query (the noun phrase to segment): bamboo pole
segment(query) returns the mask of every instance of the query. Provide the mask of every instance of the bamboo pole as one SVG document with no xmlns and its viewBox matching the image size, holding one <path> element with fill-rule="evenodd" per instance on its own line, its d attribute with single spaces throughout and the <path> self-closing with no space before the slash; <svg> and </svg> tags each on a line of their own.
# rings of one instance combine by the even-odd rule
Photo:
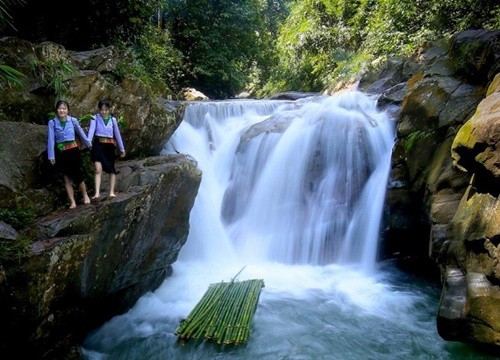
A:
<svg viewBox="0 0 500 360">
<path fill-rule="evenodd" d="M 221 283 L 219 284 L 215 284 L 214 293 L 212 298 L 210 302 L 207 302 L 205 306 L 196 319 L 192 319 L 186 330 L 187 334 L 188 333 L 194 334 L 196 330 L 200 328 L 204 321 L 207 320 L 207 316 L 213 313 L 214 309 L 218 304 L 218 302 L 222 294 L 222 291 L 225 287 L 227 283 Z"/>
<path fill-rule="evenodd" d="M 206 292 L 187 317 L 182 320 L 181 324 L 177 330 L 175 335 L 183 335 L 188 327 L 192 319 L 196 319 L 201 312 L 205 308 L 212 298 L 216 288 L 212 283 Z"/>
<path fill-rule="evenodd" d="M 240 314 L 240 310 L 244 303 L 248 284 L 248 281 L 239 284 L 237 291 L 235 303 L 234 301 L 231 305 L 232 309 L 231 310 L 231 315 L 229 319 L 229 322 L 225 328 L 225 332 L 221 338 L 221 341 L 225 344 L 230 344 L 235 342 L 232 336 L 233 331 L 232 330 L 235 326 Z"/>
<path fill-rule="evenodd" d="M 229 319 L 235 303 L 238 299 L 237 297 L 239 285 L 238 287 L 237 283 L 232 282 L 226 296 L 223 300 L 222 307 L 223 305 L 224 312 L 219 321 L 217 329 L 214 336 L 217 343 L 221 344 L 221 340 L 225 331 L 225 328 L 228 324 Z"/>
<path fill-rule="evenodd" d="M 180 325 L 176 331 L 180 341 L 184 343 L 191 338 L 210 340 L 225 345 L 238 345 L 247 341 L 250 331 L 250 327 L 256 308 L 261 289 L 264 285 L 263 280 L 257 279 L 236 282 L 235 279 L 243 269 L 241 269 L 230 282 L 211 284 L 200 300 L 186 318 L 182 320 Z"/>
</svg>

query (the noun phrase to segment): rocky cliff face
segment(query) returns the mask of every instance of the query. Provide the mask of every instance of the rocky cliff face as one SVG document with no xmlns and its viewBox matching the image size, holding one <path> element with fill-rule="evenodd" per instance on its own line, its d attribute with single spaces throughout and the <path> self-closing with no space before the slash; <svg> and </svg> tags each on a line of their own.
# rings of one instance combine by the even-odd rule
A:
<svg viewBox="0 0 500 360">
<path fill-rule="evenodd" d="M 473 117 L 462 126 L 452 144 L 452 156 L 456 165 L 471 175 L 471 181 L 459 203 L 458 207 L 449 224 L 447 240 L 439 250 L 439 257 L 443 272 L 444 286 L 438 314 L 438 331 L 444 339 L 500 345 L 500 199 L 500 153 L 498 149 L 500 142 L 500 74 L 497 74 L 487 93 L 487 97 L 480 103 Z"/>
<path fill-rule="evenodd" d="M 458 33 L 448 41 L 441 41 L 428 47 L 414 60 L 392 60 L 383 70 L 362 79 L 361 86 L 364 90 L 380 94 L 379 103 L 393 112 L 398 124 L 384 225 L 384 256 L 396 255 L 415 272 L 437 267 L 424 259 L 431 259 L 439 266 L 444 284 L 438 320 L 440 334 L 446 339 L 476 343 L 499 344 L 500 314 L 493 305 L 499 298 L 498 240 L 499 214 L 498 206 L 499 172 L 498 148 L 500 119 L 498 111 L 498 80 L 495 76 L 500 70 L 500 31 L 490 32 L 480 30 Z"/>
<path fill-rule="evenodd" d="M 57 346 L 67 350 L 66 345 L 78 341 L 94 327 L 113 316 L 126 310 L 144 293 L 155 289 L 171 271 L 171 266 L 187 237 L 189 213 L 195 198 L 201 175 L 194 164 L 181 154 L 149 158 L 144 160 L 124 162 L 118 165 L 120 194 L 117 198 L 79 207 L 76 211 L 66 210 L 54 213 L 38 220 L 35 225 L 21 232 L 17 240 L 30 243 L 28 254 L 21 258 L 3 262 L 4 276 L 0 282 L 0 315 L 3 325 L 0 331 L 3 344 L 15 344 L 35 355 Z"/>
<path fill-rule="evenodd" d="M 0 63 L 13 66 L 27 75 L 24 88 L 4 86 L 0 88 L 0 233 L 0 350 L 1 354 L 27 355 L 31 358 L 64 359 L 81 357 L 76 346 L 89 331 L 111 317 L 127 310 L 145 292 L 154 290 L 171 272 L 171 267 L 187 237 L 189 226 L 189 215 L 202 176 L 195 163 L 183 155 L 144 157 L 158 154 L 182 119 L 184 105 L 153 96 L 144 84 L 123 71 L 132 59 L 110 47 L 88 52 L 70 52 L 53 43 L 33 44 L 16 38 L 1 38 Z M 51 166 L 42 160 L 46 145 L 46 122 L 56 100 L 55 93 L 57 86 L 64 86 L 73 117 L 97 112 L 96 104 L 100 98 L 110 98 L 115 114 L 124 116 L 125 125 L 122 131 L 128 158 L 133 160 L 117 162 L 117 198 L 103 200 L 68 211 L 65 207 L 66 196 L 62 185 L 51 176 Z M 4 215 L 28 213 L 35 219 L 23 225 L 15 224 L 15 217 Z M 84 153 L 84 161 L 89 162 L 89 154 Z M 88 165 L 88 181 L 93 177 Z M 104 176 L 103 191 L 108 187 Z M 56 86 L 47 80 L 59 81 Z"/>
</svg>

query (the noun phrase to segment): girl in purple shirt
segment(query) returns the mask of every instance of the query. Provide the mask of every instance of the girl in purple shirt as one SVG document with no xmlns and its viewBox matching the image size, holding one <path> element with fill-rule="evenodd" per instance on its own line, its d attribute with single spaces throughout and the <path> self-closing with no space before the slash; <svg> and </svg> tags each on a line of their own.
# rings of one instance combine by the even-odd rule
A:
<svg viewBox="0 0 500 360">
<path fill-rule="evenodd" d="M 63 174 L 65 187 L 70 203 L 70 209 L 76 208 L 76 204 L 74 194 L 73 184 L 77 185 L 82 193 L 85 205 L 90 202 L 84 181 L 84 174 L 82 168 L 82 160 L 79 147 L 76 141 L 76 131 L 84 143 L 90 147 L 90 143 L 87 138 L 77 119 L 72 117 L 68 116 L 69 106 L 66 101 L 61 100 L 56 103 L 56 108 L 57 116 L 52 119 L 48 122 L 48 146 L 47 150 L 50 163 L 56 166 L 57 170 Z"/>
<path fill-rule="evenodd" d="M 92 199 L 98 199 L 100 195 L 101 176 L 103 171 L 109 174 L 110 184 L 109 197 L 116 197 L 114 190 L 116 181 L 115 158 L 115 140 L 120 150 L 120 157 L 123 158 L 126 154 L 117 121 L 110 113 L 110 103 L 106 100 L 102 100 L 98 102 L 99 114 L 96 114 L 90 123 L 88 139 L 92 144 L 91 158 L 95 165 L 95 193 Z"/>
</svg>

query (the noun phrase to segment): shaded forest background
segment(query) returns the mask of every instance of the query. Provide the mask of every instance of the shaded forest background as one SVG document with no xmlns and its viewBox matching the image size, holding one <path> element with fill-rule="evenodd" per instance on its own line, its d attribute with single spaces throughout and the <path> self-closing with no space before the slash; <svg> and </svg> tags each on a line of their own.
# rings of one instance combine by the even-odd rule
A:
<svg viewBox="0 0 500 360">
<path fill-rule="evenodd" d="M 264 97 L 278 91 L 319 91 L 338 88 L 340 84 L 354 80 L 361 72 L 380 64 L 389 57 L 414 55 L 424 43 L 467 29 L 500 29 L 500 2 L 496 0 L 239 0 L 127 0 L 105 1 L 93 0 L 68 2 L 60 0 L 0 0 L 0 29 L 3 36 L 15 36 L 34 42 L 51 41 L 62 45 L 70 50 L 87 50 L 112 45 L 130 54 L 137 60 L 130 72 L 143 80 L 159 95 L 175 94 L 184 86 L 194 87 L 214 98 L 227 98 L 246 90 L 256 97 Z M 0 85 L 10 84 L 13 80 L 0 71 Z"/>
</svg>

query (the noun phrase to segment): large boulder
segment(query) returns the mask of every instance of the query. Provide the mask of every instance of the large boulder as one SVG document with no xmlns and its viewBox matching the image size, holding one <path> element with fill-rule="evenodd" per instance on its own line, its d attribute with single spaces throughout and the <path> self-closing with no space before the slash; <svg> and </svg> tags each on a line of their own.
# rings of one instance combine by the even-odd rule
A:
<svg viewBox="0 0 500 360">
<path fill-rule="evenodd" d="M 179 96 L 178 94 L 179 99 L 187 101 L 202 101 L 210 99 L 206 96 L 206 95 L 199 91 L 193 88 L 183 88 L 179 94 Z"/>
<path fill-rule="evenodd" d="M 38 220 L 35 225 L 19 234 L 19 241 L 29 244 L 27 254 L 19 259 L 2 262 L 0 281 L 0 316 L 3 325 L 0 330 L 0 352 L 37 356 L 51 350 L 50 358 L 67 358 L 68 348 L 80 342 L 85 334 L 111 317 L 128 309 L 143 294 L 158 287 L 167 275 L 171 273 L 171 267 L 187 237 L 189 226 L 189 215 L 202 175 L 193 162 L 183 155 L 169 155 L 137 161 L 124 162 L 117 164 L 119 193 L 116 199 L 110 199 L 53 214 Z"/>
<path fill-rule="evenodd" d="M 52 192 L 41 186 L 38 168 L 40 154 L 46 149 L 47 138 L 45 126 L 19 122 L 0 122 L 0 166 L 1 170 L 0 175 L 0 208 L 17 209 L 21 208 L 32 211 L 34 216 L 45 214 L 53 209 L 56 195 Z"/>
<path fill-rule="evenodd" d="M 114 46 L 85 52 L 71 52 L 69 55 L 75 65 L 79 67 L 79 71 L 69 77 L 67 82 L 68 90 L 67 97 L 72 105 L 72 112 L 79 116 L 98 113 L 97 102 L 105 98 L 111 101 L 113 115 L 123 118 L 123 126 L 121 130 L 127 152 L 129 158 L 158 155 L 168 139 L 173 133 L 182 120 L 184 105 L 178 102 L 168 101 L 153 95 L 148 87 L 139 80 L 123 73 L 123 63 L 132 63 L 133 59 L 127 53 L 120 53 Z"/>
<path fill-rule="evenodd" d="M 449 63 L 456 75 L 470 83 L 482 86 L 490 82 L 500 70 L 500 30 L 491 31 L 485 30 L 469 30 L 458 33 L 451 38 Z"/>
<path fill-rule="evenodd" d="M 456 212 L 447 229 L 447 235 L 441 247 L 435 247 L 440 254 L 436 257 L 443 268 L 444 286 L 438 313 L 438 330 L 442 337 L 449 340 L 490 344 L 500 346 L 500 286 L 500 200 L 499 196 L 500 182 L 498 146 L 500 137 L 500 112 L 499 107 L 500 75 L 497 75 L 487 91 L 488 95 L 477 108 L 476 113 L 459 131 L 453 142 L 452 153 L 455 164 L 468 173 L 473 173 L 471 184 L 461 199 Z"/>
<path fill-rule="evenodd" d="M 483 183 L 483 186 L 495 187 L 500 183 L 500 152 L 497 150 L 500 142 L 500 74 L 497 75 L 488 90 L 487 96 L 478 106 L 474 115 L 470 120 L 465 123 L 458 133 L 452 145 L 452 156 L 456 165 L 465 170 L 480 175 L 482 181 L 487 181 L 488 185 Z"/>
<path fill-rule="evenodd" d="M 181 122 L 185 107 L 179 102 L 168 101 L 151 95 L 148 90 L 140 81 L 130 78 L 117 79 L 106 77 L 96 71 L 86 70 L 71 77 L 68 81 L 69 90 L 67 97 L 71 104 L 75 104 L 72 108 L 72 113 L 82 115 L 98 113 L 97 102 L 105 98 L 111 101 L 112 111 L 114 115 L 123 119 L 123 125 L 121 131 L 128 158 L 158 155 L 169 138 Z"/>
<path fill-rule="evenodd" d="M 442 253 L 440 259 L 443 270 L 443 277 L 444 285 L 437 318 L 438 330 L 441 336 L 447 340 L 486 344 L 500 346 L 500 309 L 498 305 L 500 301 L 500 254 L 498 240 L 500 236 L 500 202 L 498 198 L 489 194 L 476 193 L 473 186 L 470 186 L 463 198 L 450 225 L 450 238 L 441 249 Z"/>
</svg>

